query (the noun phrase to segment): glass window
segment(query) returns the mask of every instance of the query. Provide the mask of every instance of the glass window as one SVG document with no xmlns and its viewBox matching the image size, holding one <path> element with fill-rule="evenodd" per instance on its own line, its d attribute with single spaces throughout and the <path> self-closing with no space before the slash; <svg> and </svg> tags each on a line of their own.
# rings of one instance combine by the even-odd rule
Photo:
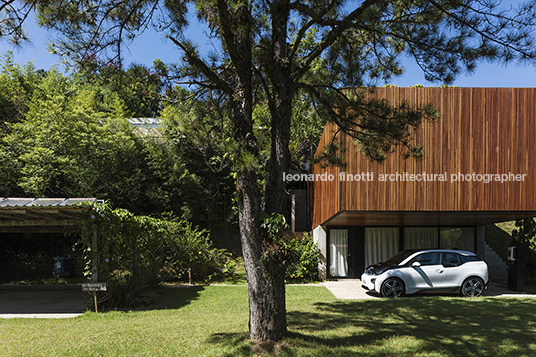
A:
<svg viewBox="0 0 536 357">
<path fill-rule="evenodd" d="M 447 228 L 440 228 L 440 248 L 451 249 L 457 249 L 474 252 L 475 248 L 475 227 L 451 227 Z"/>
<path fill-rule="evenodd" d="M 456 267 L 460 265 L 461 265 L 460 258 L 459 260 L 459 255 L 456 253 L 443 253 L 442 265 L 445 267 Z"/>
<path fill-rule="evenodd" d="M 414 262 L 418 262 L 422 265 L 440 265 L 441 253 L 437 252 L 429 252 L 431 253 L 426 253 L 420 254 L 409 261 L 409 265 L 413 264 Z"/>
<path fill-rule="evenodd" d="M 438 248 L 438 228 L 434 227 L 406 227 L 404 230 L 404 249 L 423 249 Z"/>
<path fill-rule="evenodd" d="M 461 255 L 461 258 L 462 264 L 465 263 L 475 261 L 481 261 L 481 259 L 475 256 L 471 256 Z"/>
<path fill-rule="evenodd" d="M 348 277 L 348 265 L 347 261 L 348 251 L 348 229 L 330 229 L 330 275 L 333 277 Z"/>
<path fill-rule="evenodd" d="M 399 252 L 399 227 L 391 228 L 385 228 L 365 228 L 365 266 L 367 267 L 373 264 L 383 262 L 392 257 Z"/>
</svg>

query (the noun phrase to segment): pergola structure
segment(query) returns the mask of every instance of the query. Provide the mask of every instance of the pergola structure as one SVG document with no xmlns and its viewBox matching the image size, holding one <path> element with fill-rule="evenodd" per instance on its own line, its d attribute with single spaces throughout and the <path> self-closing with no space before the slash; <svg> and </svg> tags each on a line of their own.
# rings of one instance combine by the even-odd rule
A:
<svg viewBox="0 0 536 357">
<path fill-rule="evenodd" d="M 84 223 L 82 217 L 82 213 L 89 211 L 91 207 L 89 204 L 100 201 L 95 198 L 0 198 L 0 234 L 5 233 L 76 233 Z M 92 279 L 95 283 L 98 279 L 97 271 L 98 261 L 98 238 L 96 232 L 92 239 L 92 250 L 93 254 L 92 265 Z"/>
</svg>

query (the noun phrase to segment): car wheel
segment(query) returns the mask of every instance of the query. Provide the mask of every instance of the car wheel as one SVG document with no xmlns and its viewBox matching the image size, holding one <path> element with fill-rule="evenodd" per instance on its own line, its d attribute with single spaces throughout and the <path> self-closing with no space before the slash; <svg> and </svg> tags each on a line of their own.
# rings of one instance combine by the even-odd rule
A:
<svg viewBox="0 0 536 357">
<path fill-rule="evenodd" d="M 387 278 L 383 283 L 381 287 L 381 293 L 384 297 L 395 298 L 401 297 L 404 293 L 405 289 L 404 287 L 404 283 L 399 279 L 395 278 Z"/>
<path fill-rule="evenodd" d="M 481 296 L 484 290 L 484 284 L 483 280 L 477 277 L 471 277 L 466 279 L 463 283 L 461 287 L 461 294 L 465 297 L 477 297 Z"/>
</svg>

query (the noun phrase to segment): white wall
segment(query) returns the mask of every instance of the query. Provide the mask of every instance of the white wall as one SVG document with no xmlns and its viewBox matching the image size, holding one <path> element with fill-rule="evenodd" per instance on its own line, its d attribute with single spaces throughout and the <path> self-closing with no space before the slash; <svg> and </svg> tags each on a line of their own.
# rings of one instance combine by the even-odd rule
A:
<svg viewBox="0 0 536 357">
<path fill-rule="evenodd" d="M 319 277 L 323 280 L 327 280 L 327 268 L 326 264 L 327 250 L 327 234 L 325 229 L 321 226 L 317 226 L 317 227 L 313 229 L 313 238 L 315 243 L 317 244 L 320 251 L 320 256 L 318 268 L 319 270 Z"/>
</svg>

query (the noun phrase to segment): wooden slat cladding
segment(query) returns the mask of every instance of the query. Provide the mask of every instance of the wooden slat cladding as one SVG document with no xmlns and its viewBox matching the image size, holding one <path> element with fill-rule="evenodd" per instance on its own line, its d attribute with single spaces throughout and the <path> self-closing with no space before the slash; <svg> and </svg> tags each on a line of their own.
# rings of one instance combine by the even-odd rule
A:
<svg viewBox="0 0 536 357">
<path fill-rule="evenodd" d="M 319 179 L 309 182 L 309 190 L 313 193 L 308 195 L 309 203 L 309 211 L 313 210 L 312 217 L 313 228 L 317 226 L 320 219 L 324 217 L 331 217 L 340 211 L 340 189 L 338 179 L 329 180 L 330 177 L 337 178 L 340 170 L 339 167 L 331 166 L 321 169 L 320 165 L 314 165 L 312 171 L 314 176 L 320 175 Z M 323 134 L 319 143 L 319 150 L 316 151 L 320 153 L 320 148 L 323 148 L 331 142 L 335 135 L 338 142 L 340 136 L 337 132 L 337 127 L 332 124 L 328 124 L 324 130 Z"/>
<path fill-rule="evenodd" d="M 441 118 L 434 123 L 423 123 L 414 134 L 414 143 L 424 145 L 424 157 L 420 159 L 403 159 L 403 150 L 398 150 L 388 156 L 383 163 L 372 162 L 359 152 L 352 138 L 342 134 L 341 139 L 346 149 L 344 156 L 347 166 L 343 169 L 331 167 L 325 170 L 317 166 L 313 168 L 313 174 L 330 173 L 337 177 L 332 181 L 314 181 L 314 202 L 313 227 L 322 223 L 341 211 L 536 211 L 536 169 L 534 165 L 536 157 L 536 88 L 405 88 L 389 87 L 377 89 L 372 95 L 377 98 L 385 98 L 394 105 L 406 101 L 413 105 L 431 102 L 439 110 Z M 446 175 L 446 181 L 423 181 L 380 181 L 380 175 L 413 175 Z M 475 176 L 473 181 L 473 174 L 478 175 L 490 174 L 523 175 L 524 181 L 514 181 L 510 175 L 507 182 L 485 182 L 485 176 Z M 339 170 L 352 175 L 364 173 L 373 174 L 373 181 L 339 181 Z M 319 146 L 319 153 L 326 141 L 331 140 L 334 127 L 330 124 L 326 128 Z M 471 181 L 459 181 L 461 176 L 471 175 Z"/>
</svg>

